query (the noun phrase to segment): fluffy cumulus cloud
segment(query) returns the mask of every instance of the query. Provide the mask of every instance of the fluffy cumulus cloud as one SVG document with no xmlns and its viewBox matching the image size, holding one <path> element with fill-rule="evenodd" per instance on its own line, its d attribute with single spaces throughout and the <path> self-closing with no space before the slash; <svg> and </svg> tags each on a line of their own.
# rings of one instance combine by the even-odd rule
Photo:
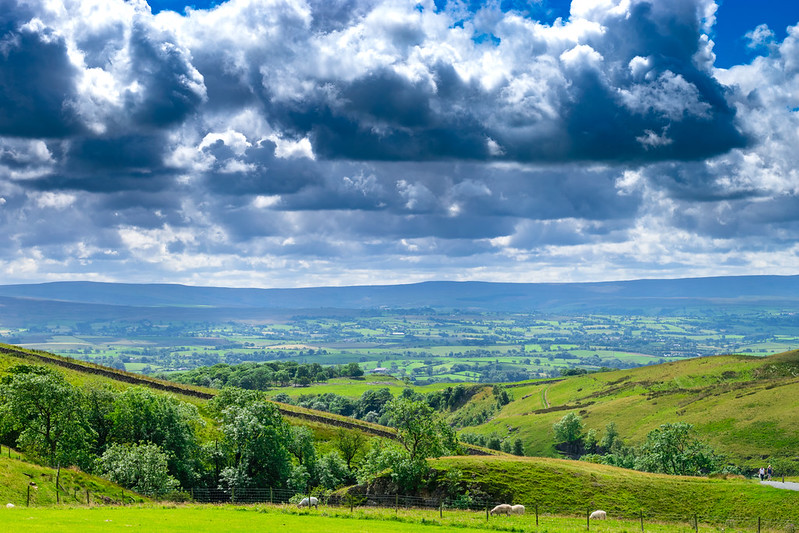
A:
<svg viewBox="0 0 799 533">
<path fill-rule="evenodd" d="M 768 27 L 754 27 L 747 37 L 763 54 L 750 63 L 724 70 L 714 67 L 714 0 L 572 0 L 570 14 L 550 22 L 491 1 L 474 10 L 455 0 L 229 0 L 212 9 L 153 13 L 144 0 L 7 0 L 0 14 L 0 269 L 6 282 L 79 279 L 271 286 L 407 282 L 427 279 L 584 280 L 733 273 L 794 273 L 799 259 L 799 171 L 799 25 L 780 43 Z"/>
</svg>

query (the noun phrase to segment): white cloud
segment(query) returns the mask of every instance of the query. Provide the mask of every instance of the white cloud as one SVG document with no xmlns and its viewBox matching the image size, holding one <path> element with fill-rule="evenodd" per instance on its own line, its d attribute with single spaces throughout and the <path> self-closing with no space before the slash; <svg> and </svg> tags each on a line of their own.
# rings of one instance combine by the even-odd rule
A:
<svg viewBox="0 0 799 533">
<path fill-rule="evenodd" d="M 270 208 L 275 206 L 279 204 L 281 200 L 280 196 L 264 196 L 260 195 L 255 197 L 253 201 L 253 206 L 259 209 Z"/>
<path fill-rule="evenodd" d="M 41 112 L 32 125 L 0 117 L 0 263 L 20 281 L 50 276 L 284 286 L 453 278 L 536 280 L 597 279 L 744 271 L 766 265 L 774 273 L 795 265 L 799 187 L 799 30 L 794 26 L 781 44 L 766 27 L 749 36 L 768 55 L 726 70 L 713 70 L 711 33 L 717 5 L 710 1 L 573 0 L 570 19 L 545 24 L 487 4 L 475 15 L 460 4 L 437 10 L 432 2 L 382 1 L 355 3 L 345 12 L 315 2 L 230 0 L 211 10 L 192 10 L 185 16 L 165 11 L 153 16 L 144 0 L 28 0 L 33 19 L 13 1 L 8 14 L 29 32 L 4 41 L 3 73 L 20 66 L 9 59 L 23 42 L 52 61 L 41 77 L 64 83 L 21 87 Z M 40 126 L 49 120 L 57 134 L 43 135 Z"/>
<path fill-rule="evenodd" d="M 66 193 L 44 192 L 35 197 L 36 204 L 41 208 L 51 208 L 61 210 L 68 208 L 76 201 L 76 195 Z"/>
</svg>

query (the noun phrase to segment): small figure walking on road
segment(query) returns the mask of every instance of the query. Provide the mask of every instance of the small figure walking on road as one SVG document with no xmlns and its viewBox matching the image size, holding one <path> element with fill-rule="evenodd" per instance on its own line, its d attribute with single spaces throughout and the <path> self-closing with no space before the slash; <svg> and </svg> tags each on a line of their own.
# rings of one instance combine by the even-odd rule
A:
<svg viewBox="0 0 799 533">
<path fill-rule="evenodd" d="M 763 481 L 765 476 L 765 469 L 764 467 L 760 467 L 759 471 L 759 475 L 760 481 Z"/>
<path fill-rule="evenodd" d="M 773 470 L 771 464 L 769 464 L 767 468 L 767 476 L 769 481 L 771 481 Z"/>
</svg>

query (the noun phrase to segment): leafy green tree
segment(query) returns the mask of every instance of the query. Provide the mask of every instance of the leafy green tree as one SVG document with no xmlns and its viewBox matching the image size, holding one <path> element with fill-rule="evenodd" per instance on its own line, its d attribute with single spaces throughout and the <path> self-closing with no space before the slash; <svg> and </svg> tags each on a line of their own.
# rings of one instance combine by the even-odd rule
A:
<svg viewBox="0 0 799 533">
<path fill-rule="evenodd" d="M 387 386 L 376 390 L 369 389 L 363 393 L 357 403 L 355 415 L 358 418 L 365 419 L 368 414 L 372 412 L 376 414 L 372 416 L 378 418 L 383 413 L 386 405 L 394 398 Z"/>
<path fill-rule="evenodd" d="M 81 456 L 85 454 L 87 432 L 81 410 L 81 398 L 80 391 L 68 383 L 60 373 L 41 367 L 26 365 L 19 365 L 12 368 L 0 385 L 0 417 L 3 421 L 3 426 L 18 433 L 17 444 L 30 453 L 44 458 L 52 467 L 59 463 L 68 464 L 81 464 Z"/>
<path fill-rule="evenodd" d="M 310 488 L 311 476 L 306 467 L 298 464 L 292 466 L 286 483 L 289 489 L 296 493 L 306 494 Z"/>
<path fill-rule="evenodd" d="M 512 396 L 508 393 L 507 388 L 498 384 L 494 385 L 492 391 L 495 398 L 496 404 L 499 409 L 503 406 L 506 405 L 512 401 Z"/>
<path fill-rule="evenodd" d="M 338 452 L 334 450 L 322 456 L 317 465 L 319 485 L 327 489 L 332 490 L 339 488 L 341 486 L 353 481 L 352 472 Z"/>
<path fill-rule="evenodd" d="M 354 460 L 360 453 L 366 449 L 367 445 L 367 438 L 363 433 L 356 431 L 352 431 L 344 429 L 338 429 L 334 445 L 340 453 L 346 464 L 347 470 L 352 470 Z"/>
<path fill-rule="evenodd" d="M 598 441 L 597 434 L 596 430 L 592 428 L 587 433 L 584 439 L 584 444 L 586 452 L 591 453 L 596 452 Z"/>
<path fill-rule="evenodd" d="M 399 492 L 411 493 L 417 491 L 422 484 L 426 474 L 429 470 L 427 464 L 423 459 L 411 460 L 407 451 L 394 443 L 386 443 L 377 439 L 366 454 L 357 475 L 358 482 L 362 484 L 368 482 L 386 471 L 390 471 L 390 478 Z"/>
<path fill-rule="evenodd" d="M 406 396 L 400 396 L 387 404 L 386 414 L 397 431 L 397 444 L 387 445 L 377 440 L 366 454 L 358 471 L 358 482 L 371 479 L 385 470 L 390 468 L 392 480 L 400 491 L 415 491 L 420 487 L 429 469 L 425 459 L 459 451 L 459 445 L 453 430 L 435 415 L 435 410 L 422 400 L 414 400 Z"/>
<path fill-rule="evenodd" d="M 123 444 L 115 443 L 110 445 L 100 459 L 100 466 L 105 475 L 113 481 L 125 487 L 145 495 L 153 497 L 162 497 L 176 490 L 179 486 L 179 482 L 173 477 L 168 474 L 168 456 L 156 444 Z"/>
<path fill-rule="evenodd" d="M 276 372 L 274 376 L 275 381 L 281 386 L 284 387 L 289 384 L 291 380 L 291 376 L 287 370 L 281 370 Z"/>
<path fill-rule="evenodd" d="M 110 417 L 113 422 L 111 437 L 113 442 L 140 444 L 150 443 L 158 445 L 168 456 L 169 473 L 179 480 L 182 486 L 189 487 L 193 485 L 199 468 L 200 448 L 197 434 L 202 423 L 195 406 L 178 400 L 172 396 L 153 392 L 143 387 L 132 387 L 117 396 Z"/>
<path fill-rule="evenodd" d="M 352 362 L 344 366 L 342 370 L 342 375 L 352 377 L 358 377 L 363 376 L 364 372 L 356 362 Z"/>
<path fill-rule="evenodd" d="M 692 425 L 684 422 L 664 424 L 649 432 L 645 441 L 638 451 L 634 468 L 645 471 L 676 475 L 697 475 L 712 472 L 720 466 L 722 459 L 710 446 L 697 439 Z"/>
<path fill-rule="evenodd" d="M 91 453 L 99 457 L 104 453 L 109 443 L 113 429 L 113 422 L 110 415 L 113 409 L 117 394 L 111 387 L 107 386 L 91 386 L 84 389 L 83 394 L 83 413 L 87 424 L 91 431 Z"/>
<path fill-rule="evenodd" d="M 279 412 L 274 403 L 259 400 L 243 405 L 234 404 L 222 410 L 221 429 L 223 435 L 223 445 L 227 458 L 227 467 L 223 469 L 221 477 L 228 488 L 236 488 L 252 486 L 267 487 L 284 487 L 291 472 L 291 465 L 289 448 L 292 440 L 291 429 Z"/>
<path fill-rule="evenodd" d="M 614 445 L 619 439 L 619 433 L 616 427 L 615 422 L 611 421 L 606 425 L 605 432 L 600 442 L 599 441 L 599 445 L 606 453 L 610 452 Z"/>
<path fill-rule="evenodd" d="M 583 425 L 581 417 L 573 412 L 570 412 L 553 425 L 554 438 L 558 444 L 560 449 L 572 456 L 580 455 L 583 439 Z"/>
<path fill-rule="evenodd" d="M 519 456 L 525 456 L 523 443 L 520 438 L 516 438 L 514 441 L 513 446 L 513 454 Z"/>
<path fill-rule="evenodd" d="M 422 401 L 416 401 L 401 397 L 391 400 L 386 409 L 392 424 L 397 430 L 397 439 L 407 452 L 410 460 L 424 459 L 430 457 L 436 457 L 457 451 L 457 439 L 452 429 L 442 420 L 436 417 L 434 409 Z"/>
<path fill-rule="evenodd" d="M 310 429 L 304 426 L 295 426 L 291 428 L 291 439 L 289 443 L 289 451 L 296 458 L 299 465 L 304 467 L 308 474 L 311 485 L 316 485 L 318 481 L 317 470 L 317 456 L 316 449 L 314 445 L 314 437 Z"/>
<path fill-rule="evenodd" d="M 583 425 L 581 417 L 573 412 L 570 412 L 553 425 L 553 431 L 556 442 L 561 443 L 566 443 L 573 446 L 580 442 L 582 438 Z"/>
</svg>

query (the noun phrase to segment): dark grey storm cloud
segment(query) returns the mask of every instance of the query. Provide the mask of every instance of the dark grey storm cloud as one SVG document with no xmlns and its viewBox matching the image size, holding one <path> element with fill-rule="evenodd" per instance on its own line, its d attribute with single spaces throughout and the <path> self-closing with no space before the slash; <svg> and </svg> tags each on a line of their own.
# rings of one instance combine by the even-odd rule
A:
<svg viewBox="0 0 799 533">
<path fill-rule="evenodd" d="M 79 71 L 69 60 L 65 39 L 51 28 L 36 24 L 33 11 L 14 2 L 3 2 L 0 14 L 0 135 L 12 137 L 33 137 L 46 138 L 65 137 L 79 133 L 84 129 L 73 105 L 77 95 L 76 79 Z"/>
<path fill-rule="evenodd" d="M 136 126 L 148 128 L 162 128 L 181 122 L 197 110 L 205 95 L 202 77 L 191 64 L 189 52 L 174 42 L 171 35 L 154 31 L 146 19 L 141 16 L 134 19 L 130 33 L 129 51 L 131 64 L 130 76 L 137 84 L 136 90 L 126 90 L 124 108 L 125 114 L 130 116 Z"/>
<path fill-rule="evenodd" d="M 143 0 L 95 2 L 87 0 L 6 0 L 0 15 L 0 271 L 12 280 L 73 277 L 235 284 L 280 285 L 398 281 L 436 277 L 518 280 L 532 271 L 554 280 L 562 272 L 587 279 L 644 276 L 672 267 L 694 276 L 721 264 L 733 269 L 772 260 L 794 265 L 799 158 L 795 152 L 799 128 L 795 95 L 799 33 L 794 27 L 782 43 L 770 42 L 767 57 L 725 71 L 713 67 L 713 0 L 573 0 L 569 18 L 545 24 L 490 2 L 474 14 L 453 3 L 439 10 L 431 0 L 416 3 L 390 0 L 230 0 L 213 9 L 153 15 Z"/>
</svg>

